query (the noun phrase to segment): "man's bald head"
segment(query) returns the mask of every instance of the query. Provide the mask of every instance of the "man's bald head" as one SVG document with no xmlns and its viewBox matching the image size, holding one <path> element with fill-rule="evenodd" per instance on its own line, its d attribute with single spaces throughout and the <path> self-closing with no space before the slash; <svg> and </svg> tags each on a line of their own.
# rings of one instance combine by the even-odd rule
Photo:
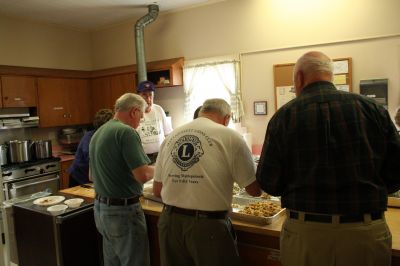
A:
<svg viewBox="0 0 400 266">
<path fill-rule="evenodd" d="M 316 51 L 312 51 L 306 53 L 298 59 L 295 65 L 293 75 L 294 84 L 295 84 L 296 95 L 300 94 L 304 87 L 311 83 L 318 81 L 327 81 L 332 82 L 333 74 L 333 67 L 332 60 L 327 56 L 321 52 Z"/>
</svg>

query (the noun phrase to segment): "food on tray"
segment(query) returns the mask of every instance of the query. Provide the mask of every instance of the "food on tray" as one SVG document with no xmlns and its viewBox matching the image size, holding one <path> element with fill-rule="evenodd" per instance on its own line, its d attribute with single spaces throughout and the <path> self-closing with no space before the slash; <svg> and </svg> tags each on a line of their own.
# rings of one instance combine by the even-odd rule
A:
<svg viewBox="0 0 400 266">
<path fill-rule="evenodd" d="M 269 193 L 263 192 L 262 193 L 260 197 L 264 199 L 270 199 L 271 197 L 271 195 L 267 194 Z"/>
<path fill-rule="evenodd" d="M 236 195 L 241 193 L 242 191 L 242 190 L 237 183 L 234 183 L 233 188 L 233 194 Z"/>
<path fill-rule="evenodd" d="M 243 208 L 243 205 L 232 203 L 231 207 L 232 205 L 232 208 L 234 208 L 238 209 Z"/>
<path fill-rule="evenodd" d="M 243 208 L 242 210 L 239 210 L 239 213 L 243 213 L 249 215 L 264 217 L 269 217 L 273 216 L 278 213 L 281 209 L 281 208 L 278 204 L 271 202 L 270 202 L 264 201 L 266 202 L 261 202 L 251 203 Z"/>
</svg>

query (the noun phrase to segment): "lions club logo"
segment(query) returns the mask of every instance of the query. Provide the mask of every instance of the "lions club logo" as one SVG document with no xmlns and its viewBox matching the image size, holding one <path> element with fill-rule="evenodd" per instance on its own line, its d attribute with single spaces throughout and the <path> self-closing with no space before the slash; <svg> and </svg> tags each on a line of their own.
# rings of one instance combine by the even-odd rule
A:
<svg viewBox="0 0 400 266">
<path fill-rule="evenodd" d="M 181 170 L 186 171 L 196 163 L 198 162 L 200 157 L 205 153 L 202 148 L 201 143 L 198 137 L 193 135 L 186 135 L 181 137 L 180 137 L 174 145 L 171 154 L 173 161 Z"/>
</svg>

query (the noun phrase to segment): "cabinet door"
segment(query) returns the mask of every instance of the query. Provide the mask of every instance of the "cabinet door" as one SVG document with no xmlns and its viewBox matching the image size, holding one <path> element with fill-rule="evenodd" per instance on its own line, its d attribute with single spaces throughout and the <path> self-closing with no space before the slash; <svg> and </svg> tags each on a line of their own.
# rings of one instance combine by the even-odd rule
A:
<svg viewBox="0 0 400 266">
<path fill-rule="evenodd" d="M 60 189 L 64 189 L 69 187 L 69 177 L 68 168 L 72 165 L 73 161 L 74 160 L 66 160 L 68 161 L 63 161 L 61 162 L 61 166 Z"/>
<path fill-rule="evenodd" d="M 1 79 L 2 87 L 2 91 L 3 107 L 37 107 L 37 95 L 36 78 L 32 77 L 22 76 L 2 76 Z"/>
<path fill-rule="evenodd" d="M 63 126 L 68 124 L 67 120 L 68 114 L 68 91 L 65 83 L 65 79 L 57 78 L 38 78 L 38 83 L 39 121 L 41 127 Z"/>
<path fill-rule="evenodd" d="M 113 109 L 113 107 L 114 103 L 112 102 L 111 95 L 111 78 L 109 77 L 102 77 L 100 78 L 92 79 L 90 84 L 91 90 L 92 113 L 92 117 L 94 117 L 95 113 L 100 109 L 109 108 L 109 109 Z"/>
<path fill-rule="evenodd" d="M 122 95 L 129 92 L 131 93 L 135 93 L 136 91 L 135 81 L 135 77 L 134 73 L 127 73 L 129 74 L 124 74 L 113 76 L 111 78 L 111 89 L 112 93 L 111 98 L 114 106 L 115 101 Z"/>
<path fill-rule="evenodd" d="M 74 125 L 87 124 L 91 123 L 91 113 L 90 115 L 91 107 L 90 90 L 89 85 L 87 80 L 83 79 L 70 79 L 66 80 L 68 93 L 68 99 L 67 97 L 68 103 L 68 125 Z"/>
<path fill-rule="evenodd" d="M 0 81 L 0 99 L 2 99 L 2 86 Z M 3 106 L 2 100 L 0 100 L 0 108 L 4 107 Z"/>
</svg>

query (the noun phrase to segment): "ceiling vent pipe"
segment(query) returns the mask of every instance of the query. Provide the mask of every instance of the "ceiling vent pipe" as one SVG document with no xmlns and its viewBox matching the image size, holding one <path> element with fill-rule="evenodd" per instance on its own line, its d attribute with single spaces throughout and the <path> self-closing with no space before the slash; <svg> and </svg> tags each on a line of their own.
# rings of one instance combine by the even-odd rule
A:
<svg viewBox="0 0 400 266">
<path fill-rule="evenodd" d="M 144 27 L 151 23 L 156 19 L 158 15 L 159 9 L 158 5 L 153 4 L 148 6 L 148 13 L 137 21 L 135 25 L 135 31 L 136 53 L 136 59 L 138 75 L 138 82 L 147 80 L 147 73 L 145 56 L 144 45 Z"/>
</svg>

